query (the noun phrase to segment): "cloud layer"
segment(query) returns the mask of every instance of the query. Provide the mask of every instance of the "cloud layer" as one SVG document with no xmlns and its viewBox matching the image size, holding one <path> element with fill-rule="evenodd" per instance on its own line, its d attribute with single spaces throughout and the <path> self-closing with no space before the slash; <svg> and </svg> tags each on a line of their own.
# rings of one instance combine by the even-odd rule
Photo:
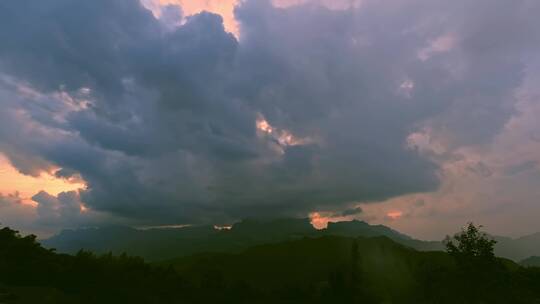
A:
<svg viewBox="0 0 540 304">
<path fill-rule="evenodd" d="M 269 1 L 244 1 L 235 10 L 241 40 L 225 30 L 220 16 L 205 12 L 185 17 L 181 7 L 168 6 L 160 19 L 136 0 L 107 0 L 85 1 L 57 0 L 35 3 L 24 0 L 5 0 L 0 5 L 0 106 L 0 149 L 21 173 L 34 175 L 53 171 L 60 178 L 84 179 L 87 189 L 54 197 L 42 192 L 34 197 L 41 217 L 56 218 L 59 225 L 77 226 L 77 206 L 84 204 L 88 210 L 134 223 L 147 225 L 227 222 L 249 216 L 303 216 L 318 210 L 348 215 L 365 214 L 354 203 L 381 201 L 404 195 L 437 190 L 456 151 L 464 147 L 489 145 L 516 114 L 517 90 L 523 87 L 529 62 L 537 57 L 540 41 L 539 2 L 524 0 L 437 1 L 383 1 L 368 0 L 332 8 L 319 1 L 302 1 L 299 5 L 275 6 Z M 480 164 L 475 170 L 489 174 Z M 75 219 L 63 223 L 60 218 Z"/>
</svg>

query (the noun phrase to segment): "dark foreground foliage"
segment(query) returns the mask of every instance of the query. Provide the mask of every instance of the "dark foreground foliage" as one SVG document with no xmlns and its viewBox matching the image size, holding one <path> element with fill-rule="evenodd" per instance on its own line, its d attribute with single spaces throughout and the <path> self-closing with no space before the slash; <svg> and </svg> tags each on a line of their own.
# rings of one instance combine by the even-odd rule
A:
<svg viewBox="0 0 540 304">
<path fill-rule="evenodd" d="M 118 256 L 107 255 L 97 256 L 89 252 L 81 251 L 74 256 L 54 253 L 54 251 L 42 248 L 36 241 L 35 236 L 20 237 L 17 232 L 4 227 L 0 232 L 0 284 L 4 285 L 3 292 L 0 288 L 0 302 L 13 303 L 116 303 L 173 303 L 178 296 L 176 292 L 176 287 L 181 285 L 180 277 L 171 268 L 155 267 L 145 263 L 143 259 L 124 255 Z"/>
<path fill-rule="evenodd" d="M 97 255 L 82 251 L 75 255 L 64 255 L 42 248 L 32 236 L 22 237 L 15 231 L 5 228 L 0 231 L 0 303 L 540 303 L 540 268 L 524 268 L 510 261 L 495 258 L 487 259 L 470 259 L 442 252 L 419 252 L 395 243 L 386 237 L 366 238 L 328 237 L 303 239 L 276 244 L 257 246 L 238 254 L 200 254 L 152 265 L 145 263 L 142 259 L 127 256 Z"/>
</svg>

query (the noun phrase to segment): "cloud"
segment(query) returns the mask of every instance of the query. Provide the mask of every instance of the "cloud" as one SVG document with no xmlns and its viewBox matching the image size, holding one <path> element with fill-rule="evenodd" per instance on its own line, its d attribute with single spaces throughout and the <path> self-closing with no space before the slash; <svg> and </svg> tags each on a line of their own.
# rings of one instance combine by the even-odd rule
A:
<svg viewBox="0 0 540 304">
<path fill-rule="evenodd" d="M 4 226 L 21 227 L 28 229 L 30 225 L 34 222 L 35 216 L 34 209 L 30 206 L 23 203 L 18 193 L 8 195 L 4 195 L 0 194 L 0 225 Z"/>
<path fill-rule="evenodd" d="M 32 197 L 33 201 L 38 202 L 37 211 L 38 215 L 45 221 L 57 222 L 59 219 L 64 217 L 71 220 L 76 220 L 76 218 L 82 214 L 84 209 L 79 196 L 76 191 L 64 192 L 60 193 L 57 197 L 51 195 L 43 191 L 41 191 Z"/>
<path fill-rule="evenodd" d="M 217 14 L 223 17 L 224 23 L 223 21 L 226 30 L 237 35 L 238 33 L 238 23 L 234 16 L 234 8 L 239 1 L 235 0 L 160 0 L 142 0 L 143 5 L 152 11 L 154 15 L 160 19 L 164 19 L 162 17 L 168 13 L 163 8 L 169 8 L 172 6 L 182 7 L 182 9 L 185 13 L 186 16 L 194 15 L 205 11 Z"/>
<path fill-rule="evenodd" d="M 423 138 L 416 136 L 415 142 L 419 144 L 421 153 L 435 160 L 441 168 L 442 183 L 437 191 L 430 193 L 409 195 L 391 199 L 378 205 L 363 206 L 367 214 L 379 217 L 390 210 L 403 210 L 407 217 L 392 223 L 396 229 L 429 238 L 440 239 L 452 229 L 472 220 L 485 225 L 490 232 L 503 235 L 521 236 L 540 230 L 534 215 L 540 212 L 540 206 L 537 201 L 540 172 L 538 167 L 540 146 L 535 138 L 538 131 L 539 100 L 540 93 L 537 86 L 540 74 L 538 59 L 528 61 L 521 84 L 515 89 L 512 98 L 515 102 L 513 113 L 500 130 L 489 142 L 468 143 L 457 146 L 439 133 L 431 133 L 428 129 Z M 422 205 L 414 204 L 418 200 L 424 201 Z M 421 227 L 430 227 L 429 231 Z"/>
<path fill-rule="evenodd" d="M 377 202 L 408 194 L 437 190 L 445 163 L 440 162 L 462 146 L 491 143 L 515 113 L 515 92 L 523 83 L 524 60 L 538 49 L 538 31 L 533 29 L 535 1 L 453 1 L 367 1 L 332 9 L 316 1 L 276 7 L 269 1 L 244 1 L 235 9 L 241 40 L 225 30 L 222 17 L 211 13 L 187 14 L 182 24 L 174 24 L 187 10 L 169 6 L 158 19 L 136 0 L 86 1 L 53 0 L 33 5 L 26 1 L 6 0 L 0 6 L 0 64 L 1 80 L 0 93 L 0 149 L 21 172 L 29 175 L 59 167 L 58 177 L 81 177 L 87 186 L 76 198 L 72 193 L 54 197 L 41 193 L 34 197 L 42 217 L 77 217 L 75 201 L 82 201 L 89 210 L 147 225 L 222 222 L 249 216 L 304 216 L 315 211 L 340 212 L 359 202 Z M 440 141 L 447 154 L 424 153 L 431 145 L 420 146 L 419 137 Z M 490 170 L 477 163 L 471 170 L 486 173 Z"/>
<path fill-rule="evenodd" d="M 348 209 L 344 210 L 341 214 L 343 216 L 348 216 L 361 214 L 363 211 L 364 210 L 360 207 L 354 207 L 356 208 Z"/>
<path fill-rule="evenodd" d="M 0 194 L 0 225 L 23 229 L 25 233 L 32 233 L 42 237 L 47 237 L 57 232 L 61 228 L 70 228 L 89 227 L 114 224 L 123 225 L 129 224 L 130 220 L 91 210 L 84 206 L 77 191 L 60 192 L 57 196 L 41 191 L 32 197 L 33 203 L 29 201 L 16 192 L 12 194 L 4 195 Z"/>
</svg>

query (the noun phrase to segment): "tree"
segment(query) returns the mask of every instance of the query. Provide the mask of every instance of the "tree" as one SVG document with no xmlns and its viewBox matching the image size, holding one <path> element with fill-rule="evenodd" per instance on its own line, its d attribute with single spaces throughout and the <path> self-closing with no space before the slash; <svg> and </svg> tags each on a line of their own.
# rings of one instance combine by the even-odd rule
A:
<svg viewBox="0 0 540 304">
<path fill-rule="evenodd" d="M 494 259 L 494 246 L 497 242 L 489 237 L 486 233 L 480 231 L 481 226 L 475 226 L 471 221 L 466 228 L 462 228 L 462 231 L 454 235 L 453 237 L 447 236 L 443 242 L 444 242 L 447 251 L 451 256 L 466 258 Z"/>
<path fill-rule="evenodd" d="M 504 267 L 495 257 L 494 252 L 494 246 L 497 242 L 492 239 L 485 233 L 480 230 L 483 226 L 476 226 L 472 223 L 469 224 L 452 237 L 447 236 L 444 241 L 447 253 L 454 257 L 458 267 L 456 281 L 458 285 L 455 288 L 461 292 L 456 293 L 462 302 L 471 303 L 508 303 L 508 294 L 499 291 L 505 290 L 507 283 Z"/>
</svg>

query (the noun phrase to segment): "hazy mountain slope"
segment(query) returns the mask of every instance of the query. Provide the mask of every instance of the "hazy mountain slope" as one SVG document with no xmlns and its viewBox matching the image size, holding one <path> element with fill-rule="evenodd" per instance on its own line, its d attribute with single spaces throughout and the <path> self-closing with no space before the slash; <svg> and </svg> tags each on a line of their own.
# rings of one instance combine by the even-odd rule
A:
<svg viewBox="0 0 540 304">
<path fill-rule="evenodd" d="M 443 250 L 443 244 L 438 241 L 424 241 L 415 239 L 383 225 L 371 225 L 362 221 L 350 221 L 346 222 L 328 223 L 328 228 L 318 231 L 324 235 L 330 235 L 354 237 L 370 237 L 385 236 L 403 245 L 422 251 L 436 251 Z"/>
<path fill-rule="evenodd" d="M 514 239 L 505 237 L 494 237 L 498 242 L 495 247 L 495 253 L 499 256 L 507 257 L 515 261 L 519 261 L 531 256 L 540 256 L 540 233 L 530 235 Z"/>
<path fill-rule="evenodd" d="M 132 255 L 142 256 L 146 259 L 156 261 L 201 252 L 211 251 L 224 252 L 237 252 L 254 245 L 277 242 L 296 239 L 304 237 L 315 237 L 324 235 L 347 236 L 351 237 L 362 236 L 386 236 L 402 244 L 421 250 L 436 250 L 441 249 L 440 242 L 425 242 L 414 239 L 382 225 L 370 225 L 364 222 L 358 221 L 330 223 L 327 229 L 315 230 L 308 219 L 278 219 L 276 220 L 245 220 L 233 225 L 230 230 L 219 230 L 209 226 L 175 228 L 140 230 L 124 227 L 111 227 L 70 230 L 65 230 L 49 239 L 41 241 L 46 248 L 56 248 L 59 252 L 74 253 L 81 249 L 85 249 L 100 253 L 112 252 L 117 254 L 125 252 Z"/>
<path fill-rule="evenodd" d="M 111 227 L 70 230 L 65 230 L 49 239 L 41 241 L 46 248 L 56 248 L 59 252 L 74 253 L 81 249 L 86 249 L 101 253 L 111 252 L 119 254 L 125 252 L 132 255 L 141 256 L 148 260 L 157 261 L 202 252 L 238 252 L 251 246 L 261 244 L 292 240 L 304 237 L 314 237 L 326 235 L 357 237 L 385 236 L 403 245 L 422 251 L 444 250 L 443 242 L 418 240 L 382 225 L 371 225 L 361 221 L 330 223 L 326 229 L 318 230 L 314 229 L 308 219 L 279 219 L 275 220 L 245 220 L 235 224 L 230 230 L 218 230 L 211 226 L 200 226 L 177 228 L 154 229 L 142 230 L 124 227 Z M 533 255 L 540 255 L 540 233 L 516 239 L 501 237 L 494 237 L 498 242 L 495 247 L 496 255 L 518 261 Z"/>
<path fill-rule="evenodd" d="M 532 256 L 530 257 L 525 259 L 520 262 L 520 265 L 530 267 L 540 267 L 540 256 Z"/>
<path fill-rule="evenodd" d="M 49 239 L 41 241 L 46 248 L 55 248 L 58 252 L 69 253 L 73 254 L 82 249 L 88 250 L 99 253 L 104 253 L 111 252 L 115 254 L 127 253 L 131 255 L 140 256 L 150 260 L 157 260 L 209 250 L 213 250 L 215 245 L 219 248 L 222 244 L 218 239 L 214 241 L 215 237 L 213 237 L 221 232 L 209 226 L 203 226 L 199 227 L 192 227 L 161 229 L 139 230 L 126 227 L 115 227 L 93 228 L 73 230 L 64 230 L 59 234 Z M 235 247 L 232 243 L 228 247 Z"/>
<path fill-rule="evenodd" d="M 381 236 L 386 236 L 393 239 L 399 239 L 412 240 L 411 237 L 401 233 L 383 225 L 371 225 L 367 223 L 362 221 L 355 221 L 333 222 L 329 222 L 327 228 L 320 231 L 322 234 L 329 235 L 336 235 L 353 237 L 360 236 L 368 237 Z"/>
<path fill-rule="evenodd" d="M 229 252 L 237 252 L 250 246 L 270 242 L 276 242 L 303 236 L 315 235 L 317 232 L 307 220 L 279 220 L 263 222 L 259 221 L 247 220 L 236 224 L 229 230 L 219 230 L 209 226 L 199 226 L 189 227 L 140 230 L 123 227 L 112 227 L 71 230 L 65 230 L 53 237 L 41 242 L 46 248 L 56 248 L 59 252 L 74 253 L 81 249 L 85 249 L 100 253 L 112 252 L 117 254 L 126 253 L 143 257 L 148 260 L 162 260 L 195 253 L 208 251 Z"/>
</svg>

